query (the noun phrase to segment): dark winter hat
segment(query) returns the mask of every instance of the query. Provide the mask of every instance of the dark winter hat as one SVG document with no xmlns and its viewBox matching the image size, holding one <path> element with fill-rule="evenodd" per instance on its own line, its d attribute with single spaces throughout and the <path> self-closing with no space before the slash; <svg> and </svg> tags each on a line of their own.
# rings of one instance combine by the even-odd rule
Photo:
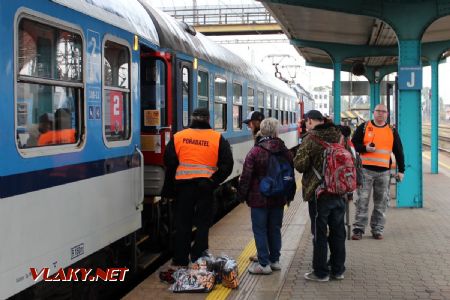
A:
<svg viewBox="0 0 450 300">
<path fill-rule="evenodd" d="M 248 113 L 247 117 L 248 118 L 244 120 L 243 123 L 247 124 L 251 121 L 260 121 L 264 120 L 265 117 L 264 116 L 261 112 L 257 111 L 252 111 Z"/>
<path fill-rule="evenodd" d="M 324 120 L 324 118 L 321 112 L 317 110 L 309 110 L 305 115 L 305 119 L 320 120 Z"/>
<path fill-rule="evenodd" d="M 200 118 L 205 119 L 209 118 L 210 116 L 208 109 L 204 108 L 197 108 L 193 111 L 192 116 L 192 117 L 196 118 Z"/>
</svg>

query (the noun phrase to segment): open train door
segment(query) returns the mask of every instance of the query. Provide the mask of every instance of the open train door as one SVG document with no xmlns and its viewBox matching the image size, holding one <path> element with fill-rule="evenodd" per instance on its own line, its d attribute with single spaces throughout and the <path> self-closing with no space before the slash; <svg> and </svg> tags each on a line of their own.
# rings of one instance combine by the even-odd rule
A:
<svg viewBox="0 0 450 300">
<path fill-rule="evenodd" d="M 141 147 L 144 157 L 144 192 L 145 196 L 160 196 L 164 181 L 163 155 L 167 144 L 171 140 L 173 115 L 172 110 L 173 97 L 172 88 L 172 58 L 170 53 L 154 51 L 142 46 L 141 51 L 140 81 L 141 99 Z"/>
<path fill-rule="evenodd" d="M 193 108 L 193 63 L 189 61 L 180 59 L 177 58 L 176 69 L 176 75 L 174 76 L 176 79 L 176 84 L 175 88 L 176 94 L 176 103 L 175 107 L 176 113 L 175 131 L 179 131 L 189 127 L 190 121 Z"/>
</svg>

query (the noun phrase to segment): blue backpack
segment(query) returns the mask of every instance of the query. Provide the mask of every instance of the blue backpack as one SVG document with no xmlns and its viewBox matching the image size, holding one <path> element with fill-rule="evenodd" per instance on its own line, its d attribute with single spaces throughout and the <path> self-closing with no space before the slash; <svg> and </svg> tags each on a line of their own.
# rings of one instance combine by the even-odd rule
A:
<svg viewBox="0 0 450 300">
<path fill-rule="evenodd" d="M 268 150 L 263 147 L 260 147 L 269 152 L 268 166 L 266 176 L 261 179 L 259 187 L 262 195 L 266 197 L 275 197 L 284 196 L 288 197 L 292 192 L 294 188 L 295 191 L 295 178 L 294 169 L 288 160 L 283 154 L 283 151 L 277 152 L 272 152 Z"/>
</svg>

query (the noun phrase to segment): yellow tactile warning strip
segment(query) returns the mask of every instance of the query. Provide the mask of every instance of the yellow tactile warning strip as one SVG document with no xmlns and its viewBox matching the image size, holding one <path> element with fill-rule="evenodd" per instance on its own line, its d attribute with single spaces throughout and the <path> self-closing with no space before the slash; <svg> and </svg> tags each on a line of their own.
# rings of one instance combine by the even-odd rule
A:
<svg viewBox="0 0 450 300">
<path fill-rule="evenodd" d="M 239 273 L 239 280 L 241 280 L 251 262 L 250 257 L 256 253 L 256 248 L 255 241 L 253 238 L 246 246 L 238 258 L 237 262 Z M 225 300 L 231 292 L 233 290 L 217 284 L 213 291 L 210 292 L 206 298 L 206 300 Z M 301 181 L 299 178 L 296 182 L 297 186 L 297 192 L 301 189 Z M 285 209 L 288 207 L 286 205 Z"/>
<path fill-rule="evenodd" d="M 240 279 L 251 262 L 249 258 L 256 252 L 256 246 L 253 238 L 247 245 L 242 252 L 237 260 L 238 269 L 240 273 L 238 278 Z M 222 300 L 226 299 L 232 290 L 221 285 L 216 285 L 215 289 L 211 292 L 209 294 L 206 298 L 208 300 Z"/>
<path fill-rule="evenodd" d="M 438 164 L 448 169 L 450 169 L 450 165 L 444 163 L 440 161 L 439 160 Z M 430 156 L 427 154 L 423 153 L 422 155 L 429 160 L 431 160 L 431 156 Z"/>
</svg>

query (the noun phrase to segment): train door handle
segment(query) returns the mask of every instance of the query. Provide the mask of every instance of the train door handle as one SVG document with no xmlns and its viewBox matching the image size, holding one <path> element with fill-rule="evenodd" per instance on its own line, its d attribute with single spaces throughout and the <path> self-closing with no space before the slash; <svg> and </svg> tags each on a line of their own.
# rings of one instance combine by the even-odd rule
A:
<svg viewBox="0 0 450 300">
<path fill-rule="evenodd" d="M 144 156 L 142 152 L 139 148 L 138 145 L 135 145 L 135 151 L 139 154 L 140 158 L 140 176 L 139 201 L 136 205 L 136 210 L 140 210 L 138 209 L 142 206 L 144 199 Z"/>
</svg>

